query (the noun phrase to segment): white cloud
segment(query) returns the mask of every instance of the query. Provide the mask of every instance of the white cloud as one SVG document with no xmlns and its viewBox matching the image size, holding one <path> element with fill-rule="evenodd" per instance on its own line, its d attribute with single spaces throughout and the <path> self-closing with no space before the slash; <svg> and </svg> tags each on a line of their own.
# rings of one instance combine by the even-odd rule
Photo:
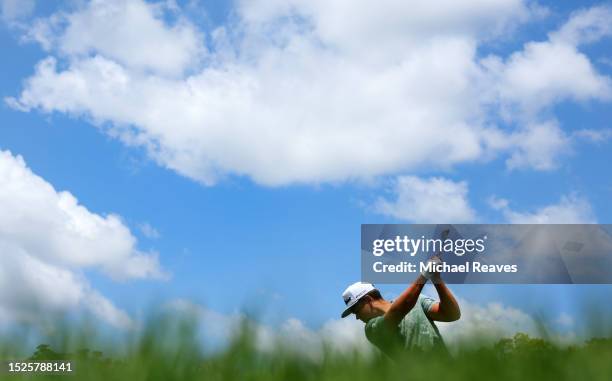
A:
<svg viewBox="0 0 612 381">
<path fill-rule="evenodd" d="M 609 21 L 612 10 L 608 7 L 594 7 L 573 14 L 567 22 L 558 30 L 550 33 L 547 41 L 526 43 L 521 51 L 515 52 L 504 62 L 496 56 L 486 58 L 481 62 L 488 70 L 488 74 L 496 78 L 492 81 L 499 83 L 491 87 L 498 90 L 497 98 L 507 118 L 517 119 L 532 118 L 542 109 L 564 100 L 586 101 L 594 99 L 608 101 L 612 96 L 612 82 L 610 78 L 598 73 L 587 56 L 578 50 L 579 45 L 586 42 L 592 42 L 611 35 Z"/>
<path fill-rule="evenodd" d="M 562 346 L 569 345 L 575 345 L 585 339 L 574 332 L 565 330 L 561 331 L 550 325 L 554 321 L 538 321 L 523 310 L 497 302 L 492 302 L 484 304 L 477 304 L 459 297 L 458 301 L 463 313 L 459 321 L 448 323 L 437 322 L 436 323 L 446 343 L 452 351 L 472 345 L 483 345 L 488 346 L 494 344 L 503 338 L 511 338 L 517 333 L 525 333 L 532 337 L 544 337 L 552 342 Z M 568 328 L 573 324 L 573 319 L 570 315 L 563 313 L 554 322 Z"/>
<path fill-rule="evenodd" d="M 105 217 L 92 213 L 79 203 L 71 193 L 64 191 L 58 192 L 50 184 L 30 170 L 20 156 L 13 156 L 9 151 L 0 151 L 0 178 L 3 186 L 0 192 L 0 203 L 3 213 L 0 219 L 0 238 L 5 243 L 21 248 L 28 253 L 50 262 L 65 266 L 86 267 L 97 267 L 116 278 L 142 278 L 163 276 L 154 253 L 139 252 L 136 248 L 136 240 L 129 230 L 116 215 L 111 214 Z"/>
<path fill-rule="evenodd" d="M 12 22 L 18 19 L 29 16 L 33 11 L 35 7 L 35 0 L 0 0 L 1 17 L 4 22 Z"/>
<path fill-rule="evenodd" d="M 550 121 L 545 123 L 527 125 L 524 129 L 506 137 L 508 142 L 513 142 L 516 147 L 509 158 L 505 163 L 509 169 L 529 167 L 541 170 L 548 170 L 556 168 L 559 162 L 558 159 L 563 153 L 567 153 L 570 139 L 566 135 L 558 126 L 555 122 Z"/>
<path fill-rule="evenodd" d="M 501 211 L 506 221 L 515 224 L 581 224 L 596 223 L 596 219 L 590 204 L 587 199 L 574 195 L 562 196 L 558 203 L 545 206 L 539 208 L 533 212 L 519 212 L 511 209 L 507 200 L 494 197 L 490 199 L 490 205 L 495 209 Z"/>
<path fill-rule="evenodd" d="M 346 353 L 357 350 L 367 355 L 373 352 L 373 348 L 365 337 L 363 323 L 353 319 L 332 319 L 325 323 L 317 330 L 308 327 L 300 320 L 296 318 L 289 318 L 277 327 L 269 326 L 249 320 L 246 316 L 238 313 L 228 314 L 223 314 L 193 303 L 183 299 L 171 302 L 166 306 L 172 311 L 181 311 L 197 318 L 200 324 L 201 339 L 205 347 L 209 349 L 219 349 L 228 344 L 234 335 L 238 334 L 243 324 L 247 321 L 256 338 L 256 346 L 262 350 L 270 350 L 282 346 L 288 351 L 307 356 L 314 360 L 320 359 L 324 348 Z"/>
<path fill-rule="evenodd" d="M 367 341 L 364 330 L 364 324 L 356 319 L 334 319 L 330 320 L 317 329 L 309 328 L 298 318 L 290 318 L 276 327 L 250 322 L 255 335 L 257 347 L 263 351 L 283 346 L 284 350 L 304 355 L 314 360 L 322 359 L 324 347 L 342 353 L 349 353 L 355 349 L 366 355 L 374 353 L 376 348 Z M 543 333 L 536 320 L 524 311 L 498 302 L 477 304 L 462 298 L 458 298 L 462 313 L 460 320 L 448 323 L 436 322 L 445 342 L 450 349 L 454 351 L 467 345 L 492 345 L 502 338 L 510 338 L 521 331 L 533 337 L 540 337 Z M 177 300 L 169 304 L 170 310 L 187 312 L 196 317 L 200 323 L 203 333 L 201 341 L 210 348 L 214 342 L 216 348 L 223 348 L 240 329 L 240 324 L 244 323 L 245 316 L 238 314 L 222 314 L 185 300 Z M 546 333 L 551 340 L 566 344 L 575 343 L 577 339 L 575 333 L 567 332 L 562 336 L 550 326 Z M 571 317 L 561 314 L 560 318 L 566 326 L 569 321 L 573 321 Z"/>
<path fill-rule="evenodd" d="M 569 44 L 576 46 L 597 41 L 604 37 L 608 37 L 612 35 L 612 27 L 610 20 L 612 17 L 612 10 L 610 6 L 602 5 L 577 11 L 572 14 L 569 21 L 565 24 L 557 31 L 550 34 L 551 41 Z"/>
<path fill-rule="evenodd" d="M 17 319 L 35 319 L 38 308 L 54 311 L 83 307 L 112 324 L 126 326 L 130 320 L 128 316 L 92 288 L 79 270 L 87 268 L 96 268 L 117 279 L 160 277 L 165 276 L 159 266 L 156 255 L 137 251 L 135 238 L 116 215 L 101 216 L 91 212 L 77 202 L 74 196 L 66 191 L 58 192 L 46 181 L 32 172 L 20 156 L 14 156 L 9 152 L 0 150 L 0 209 L 4 210 L 0 218 L 0 246 L 3 254 L 0 258 L 0 305 Z"/>
<path fill-rule="evenodd" d="M 180 75 L 186 70 L 197 65 L 205 52 L 202 39 L 195 27 L 181 18 L 172 26 L 166 26 L 162 18 L 166 9 L 163 4 L 151 5 L 139 0 L 93 0 L 75 12 L 67 14 L 59 13 L 47 20 L 39 20 L 29 33 L 29 37 L 40 42 L 48 49 L 53 49 L 64 55 L 75 58 L 88 56 L 91 52 L 100 54 L 129 68 L 140 70 L 149 70 L 165 75 Z"/>
<path fill-rule="evenodd" d="M 464 223 L 476 221 L 476 212 L 470 207 L 468 199 L 468 186 L 466 182 L 456 182 L 442 178 L 435 178 L 423 179 L 413 176 L 399 176 L 396 180 L 393 191 L 395 200 L 379 199 L 374 206 L 378 212 L 403 220 L 419 223 Z"/>
<path fill-rule="evenodd" d="M 581 129 L 574 132 L 572 136 L 577 138 L 586 140 L 595 143 L 603 143 L 607 141 L 612 138 L 612 129 L 608 128 L 602 129 Z"/>
<path fill-rule="evenodd" d="M 485 132 L 486 140 L 489 147 L 495 151 L 500 151 L 509 152 L 510 157 L 506 159 L 506 165 L 507 169 L 531 168 L 539 170 L 551 170 L 557 168 L 561 157 L 570 152 L 573 135 L 569 136 L 561 129 L 556 121 L 552 120 L 541 122 L 527 122 L 515 131 L 508 133 L 498 130 L 490 130 Z"/>
<path fill-rule="evenodd" d="M 98 318 L 114 326 L 122 328 L 129 328 L 133 326 L 133 322 L 127 314 L 115 306 L 106 298 L 90 286 L 88 281 L 76 271 L 69 268 L 46 262 L 16 247 L 7 244 L 0 238 L 0 246 L 3 254 L 0 258 L 0 309 L 5 314 L 3 322 L 26 322 L 37 325 L 44 324 L 56 314 L 60 314 L 70 311 L 86 311 Z"/>
<path fill-rule="evenodd" d="M 184 314 L 189 317 L 193 317 L 198 320 L 200 333 L 206 349 L 217 349 L 226 345 L 233 336 L 239 332 L 244 316 L 238 313 L 228 314 L 223 314 L 204 307 L 185 299 L 176 299 L 166 304 L 167 310 L 173 313 L 176 312 Z"/>
<path fill-rule="evenodd" d="M 575 321 L 574 322 L 574 318 L 570 315 L 566 313 L 561 313 L 557 319 L 556 320 L 557 323 L 562 326 L 573 326 Z"/>
<path fill-rule="evenodd" d="M 506 0 L 496 1 L 470 0 L 459 2 L 447 0 L 400 2 L 391 0 L 354 2 L 347 0 L 335 1 L 333 5 L 323 0 L 262 0 L 250 1 L 239 1 L 239 13 L 246 24 L 250 26 L 265 26 L 276 22 L 285 15 L 291 15 L 303 18 L 312 26 L 313 32 L 324 44 L 336 47 L 346 52 L 367 56 L 387 57 L 394 50 L 412 46 L 420 39 L 429 39 L 434 35 L 456 35 L 476 37 L 486 39 L 498 36 L 541 12 L 541 8 L 536 9 L 528 6 L 521 0 Z"/>
<path fill-rule="evenodd" d="M 596 72 L 588 58 L 569 43 L 553 40 L 528 44 L 505 61 L 498 56 L 480 60 L 476 53 L 482 42 L 497 38 L 542 11 L 519 0 L 471 1 L 363 2 L 284 1 L 268 0 L 241 2 L 230 22 L 212 32 L 204 67 L 189 67 L 204 50 L 195 27 L 184 20 L 171 27 L 158 16 L 166 8 L 136 0 L 121 3 L 96 1 L 68 15 L 57 15 L 39 23 L 31 35 L 49 49 L 51 56 L 39 63 L 33 76 L 26 80 L 20 97 L 7 100 L 15 108 L 85 116 L 98 125 L 112 124 L 104 130 L 128 144 L 143 146 L 157 163 L 205 184 L 213 184 L 228 175 L 246 176 L 263 185 L 280 185 L 298 182 L 313 183 L 367 178 L 425 167 L 433 170 L 509 152 L 511 167 L 527 166 L 547 170 L 567 145 L 562 133 L 536 120 L 517 120 L 518 132 L 496 129 L 496 110 L 535 104 L 533 113 L 561 99 L 608 99 L 610 79 Z M 533 150 L 529 144 L 543 136 L 556 138 L 542 150 Z M 507 137 L 513 144 L 498 144 Z M 112 17 L 123 6 L 127 11 Z M 181 19 L 180 10 L 171 10 Z"/>
<path fill-rule="evenodd" d="M 144 223 L 143 223 L 138 226 L 140 230 L 144 236 L 150 239 L 157 239 L 161 236 L 158 230 L 150 224 L 146 222 Z"/>
<path fill-rule="evenodd" d="M 461 317 L 458 321 L 450 323 L 445 323 L 437 322 L 440 331 L 446 343 L 452 348 L 456 348 L 462 345 L 468 345 L 473 343 L 479 338 L 478 344 L 490 345 L 502 338 L 508 338 L 519 332 L 526 333 L 532 336 L 538 336 L 538 332 L 537 325 L 533 318 L 523 311 L 519 309 L 504 305 L 498 302 L 479 305 L 460 298 L 458 301 L 462 312 Z"/>
<path fill-rule="evenodd" d="M 519 103 L 522 109 L 532 113 L 551 104 L 567 99 L 582 101 L 594 98 L 606 100 L 610 98 L 610 79 L 597 73 L 587 56 L 577 51 L 575 46 L 549 42 L 534 42 L 526 45 L 522 51 L 511 56 L 503 70 L 501 93 L 502 100 Z"/>
</svg>

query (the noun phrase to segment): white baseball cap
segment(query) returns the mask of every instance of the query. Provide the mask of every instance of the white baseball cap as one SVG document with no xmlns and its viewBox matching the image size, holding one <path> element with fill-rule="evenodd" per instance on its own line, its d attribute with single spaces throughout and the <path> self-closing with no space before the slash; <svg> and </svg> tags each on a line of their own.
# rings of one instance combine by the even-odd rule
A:
<svg viewBox="0 0 612 381">
<path fill-rule="evenodd" d="M 346 307 L 341 316 L 343 318 L 347 316 L 352 313 L 351 308 L 364 296 L 371 291 L 376 290 L 373 284 L 361 282 L 356 282 L 346 288 L 342 295 L 343 299 L 345 303 Z"/>
</svg>

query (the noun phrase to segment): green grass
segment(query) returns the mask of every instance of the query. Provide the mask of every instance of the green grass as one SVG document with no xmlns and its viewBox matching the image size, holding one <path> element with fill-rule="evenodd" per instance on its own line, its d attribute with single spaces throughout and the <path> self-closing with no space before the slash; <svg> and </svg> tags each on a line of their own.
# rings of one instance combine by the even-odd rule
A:
<svg viewBox="0 0 612 381">
<path fill-rule="evenodd" d="M 74 364 L 74 374 L 69 376 L 12 374 L 0 374 L 1 379 L 14 380 L 36 379 L 99 380 L 165 380 L 239 380 L 244 381 L 357 380 L 493 380 L 497 381 L 512 380 L 581 380 L 612 381 L 612 339 L 595 339 L 581 345 L 561 348 L 541 339 L 534 339 L 522 334 L 498 342 L 495 346 L 484 347 L 470 343 L 451 357 L 440 354 L 405 353 L 393 361 L 377 353 L 371 354 L 354 351 L 339 353 L 326 346 L 316 359 L 288 349 L 285 344 L 265 350 L 259 350 L 253 332 L 246 323 L 224 350 L 205 353 L 198 341 L 195 322 L 188 319 L 161 318 L 152 320 L 137 334 L 117 340 L 104 339 L 104 335 L 90 327 L 71 328 L 66 322 L 53 336 L 53 344 L 32 349 L 23 344 L 18 334 L 0 339 L 0 356 L 5 359 L 25 358 L 17 354 L 29 350 L 30 358 L 35 360 L 56 359 L 70 359 Z"/>
</svg>

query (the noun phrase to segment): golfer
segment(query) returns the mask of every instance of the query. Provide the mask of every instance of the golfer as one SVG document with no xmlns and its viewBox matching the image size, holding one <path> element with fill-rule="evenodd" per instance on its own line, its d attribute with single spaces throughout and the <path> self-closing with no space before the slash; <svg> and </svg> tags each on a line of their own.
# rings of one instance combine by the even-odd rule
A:
<svg viewBox="0 0 612 381">
<path fill-rule="evenodd" d="M 367 339 L 384 353 L 393 358 L 398 350 L 423 351 L 437 350 L 446 351 L 443 340 L 434 321 L 450 322 L 460 319 L 460 309 L 457 302 L 451 292 L 442 280 L 439 273 L 422 273 L 417 278 L 402 294 L 393 301 L 388 301 L 384 299 L 379 291 L 372 284 L 359 282 L 352 284 L 344 292 L 342 296 L 347 307 L 342 314 L 343 318 L 352 313 L 360 320 L 366 323 L 365 332 Z M 439 297 L 439 301 L 420 295 L 423 288 L 429 278 L 433 281 Z"/>
</svg>

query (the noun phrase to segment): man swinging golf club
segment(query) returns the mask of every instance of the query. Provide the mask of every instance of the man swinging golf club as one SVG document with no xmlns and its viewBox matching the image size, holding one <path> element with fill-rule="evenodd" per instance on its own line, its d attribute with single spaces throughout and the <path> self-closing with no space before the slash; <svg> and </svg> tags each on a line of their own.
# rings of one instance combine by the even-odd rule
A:
<svg viewBox="0 0 612 381">
<path fill-rule="evenodd" d="M 366 323 L 365 332 L 367 339 L 384 353 L 391 357 L 400 350 L 418 350 L 422 351 L 437 350 L 446 351 L 443 340 L 434 321 L 450 322 L 460 319 L 460 309 L 456 300 L 441 278 L 439 273 L 424 272 L 392 302 L 384 299 L 378 289 L 369 283 L 356 282 L 348 287 L 342 294 L 346 307 L 342 314 L 343 318 L 352 313 L 360 320 Z M 427 280 L 431 280 L 435 286 L 439 297 L 439 302 L 420 294 Z M 435 257 L 433 261 L 440 262 Z"/>
</svg>

